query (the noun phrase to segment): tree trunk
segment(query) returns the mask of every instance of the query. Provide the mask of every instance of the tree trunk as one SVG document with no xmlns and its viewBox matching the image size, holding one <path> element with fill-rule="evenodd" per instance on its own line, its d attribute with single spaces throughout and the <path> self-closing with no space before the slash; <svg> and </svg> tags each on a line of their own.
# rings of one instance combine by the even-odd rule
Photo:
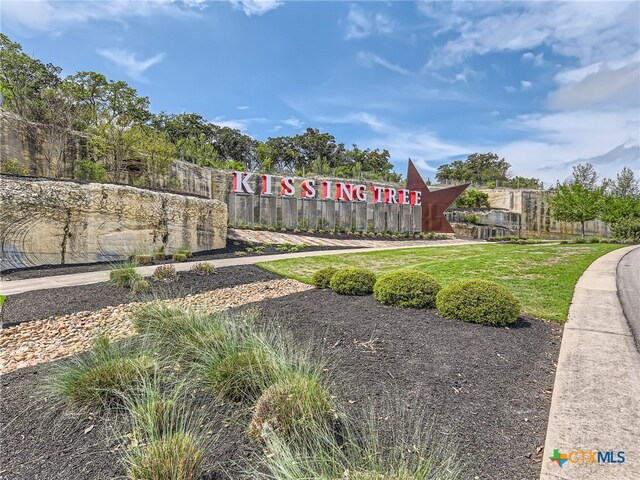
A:
<svg viewBox="0 0 640 480">
<path fill-rule="evenodd" d="M 585 238 L 585 221 L 581 221 L 581 238 Z"/>
</svg>

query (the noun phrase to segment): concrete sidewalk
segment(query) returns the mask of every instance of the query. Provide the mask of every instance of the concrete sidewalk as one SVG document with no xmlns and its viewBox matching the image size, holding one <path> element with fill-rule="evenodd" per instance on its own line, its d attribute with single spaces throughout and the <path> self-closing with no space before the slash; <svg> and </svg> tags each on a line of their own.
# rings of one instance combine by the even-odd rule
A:
<svg viewBox="0 0 640 480">
<path fill-rule="evenodd" d="M 564 332 L 556 374 L 541 472 L 541 480 L 570 479 L 589 480 L 596 479 L 607 480 L 640 479 L 640 358 L 617 294 L 616 281 L 616 267 L 623 257 L 638 246 L 633 246 L 614 251 L 596 260 L 585 272 L 577 283 Z M 625 463 L 581 463 L 582 453 L 570 455 L 572 451 L 603 452 L 613 451 L 613 458 L 617 459 L 617 451 L 624 451 Z M 556 449 L 567 458 L 562 467 L 549 459 Z"/>
<path fill-rule="evenodd" d="M 177 271 L 188 271 L 196 263 L 206 262 L 216 267 L 222 267 L 252 264 L 277 260 L 315 256 L 377 251 L 428 247 L 432 248 L 485 243 L 480 241 L 454 240 L 428 241 L 422 242 L 413 242 L 409 244 L 400 241 L 401 245 L 369 248 L 355 248 L 340 250 L 317 251 L 247 257 L 239 257 L 216 260 L 198 260 L 172 264 Z M 109 270 L 98 271 L 10 281 L 0 280 L 0 295 L 12 295 L 32 291 L 96 283 L 108 281 L 109 277 Z M 159 265 L 137 267 L 137 272 L 144 276 L 151 276 Z"/>
</svg>

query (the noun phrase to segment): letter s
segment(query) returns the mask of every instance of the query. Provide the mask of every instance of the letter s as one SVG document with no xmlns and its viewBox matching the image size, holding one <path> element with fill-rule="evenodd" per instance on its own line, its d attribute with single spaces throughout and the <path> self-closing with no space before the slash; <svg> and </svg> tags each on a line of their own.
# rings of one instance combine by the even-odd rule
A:
<svg viewBox="0 0 640 480">
<path fill-rule="evenodd" d="M 624 455 L 624 451 L 620 451 L 617 453 L 618 461 L 617 463 L 624 463 L 625 461 Z"/>
</svg>

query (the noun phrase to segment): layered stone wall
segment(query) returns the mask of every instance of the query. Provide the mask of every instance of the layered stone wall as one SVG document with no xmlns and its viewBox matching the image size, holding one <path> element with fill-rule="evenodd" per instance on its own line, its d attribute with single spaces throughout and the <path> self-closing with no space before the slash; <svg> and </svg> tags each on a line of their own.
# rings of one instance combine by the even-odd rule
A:
<svg viewBox="0 0 640 480">
<path fill-rule="evenodd" d="M 582 235 L 580 222 L 566 222 L 554 220 L 551 215 L 550 199 L 553 195 L 553 191 L 533 190 L 499 189 L 487 189 L 481 190 L 489 195 L 489 201 L 492 208 L 504 209 L 521 215 L 519 235 L 523 237 L 540 238 L 570 238 Z M 599 220 L 585 222 L 585 235 L 590 236 L 608 237 L 610 235 L 608 224 Z"/>
<path fill-rule="evenodd" d="M 227 207 L 223 202 L 117 185 L 29 179 L 1 175 L 0 180 L 0 244 L 2 259 L 2 269 L 18 268 L 51 264 L 69 264 L 121 260 L 135 253 L 150 253 L 163 246 L 170 253 L 184 247 L 197 251 L 224 248 L 226 243 Z"/>
<path fill-rule="evenodd" d="M 26 174 L 37 176 L 58 177 L 72 178 L 75 162 L 80 159 L 86 157 L 86 151 L 87 137 L 77 132 L 67 132 L 60 135 L 56 132 L 51 133 L 48 126 L 27 121 L 11 113 L 0 110 L 0 163 L 4 164 L 11 161 L 18 161 Z"/>
</svg>

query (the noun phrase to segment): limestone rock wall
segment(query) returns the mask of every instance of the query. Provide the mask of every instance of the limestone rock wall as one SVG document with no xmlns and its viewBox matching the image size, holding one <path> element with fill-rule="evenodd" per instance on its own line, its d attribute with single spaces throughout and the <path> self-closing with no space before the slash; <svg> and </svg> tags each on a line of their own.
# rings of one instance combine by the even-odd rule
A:
<svg viewBox="0 0 640 480">
<path fill-rule="evenodd" d="M 50 135 L 47 126 L 27 121 L 14 114 L 0 110 L 0 163 L 16 160 L 20 162 L 27 174 L 36 176 L 63 177 L 72 178 L 75 162 L 80 159 L 86 157 L 86 151 L 87 137 L 77 132 L 68 132 L 59 138 L 55 135 Z"/>
<path fill-rule="evenodd" d="M 556 221 L 551 217 L 550 198 L 554 195 L 552 191 L 517 189 L 486 189 L 482 191 L 489 195 L 489 201 L 492 208 L 505 209 L 520 214 L 520 236 L 535 238 L 570 238 L 582 235 L 580 223 Z M 585 235 L 590 236 L 608 237 L 610 235 L 608 224 L 599 220 L 585 222 Z"/>
<path fill-rule="evenodd" d="M 67 264 L 121 260 L 134 253 L 152 252 L 164 245 L 168 254 L 185 246 L 196 251 L 224 248 L 226 243 L 227 207 L 223 202 L 110 184 L 83 184 L 72 182 L 29 179 L 2 175 L 0 179 L 0 246 L 2 258 L 2 269 L 7 269 L 52 264 Z"/>
</svg>

